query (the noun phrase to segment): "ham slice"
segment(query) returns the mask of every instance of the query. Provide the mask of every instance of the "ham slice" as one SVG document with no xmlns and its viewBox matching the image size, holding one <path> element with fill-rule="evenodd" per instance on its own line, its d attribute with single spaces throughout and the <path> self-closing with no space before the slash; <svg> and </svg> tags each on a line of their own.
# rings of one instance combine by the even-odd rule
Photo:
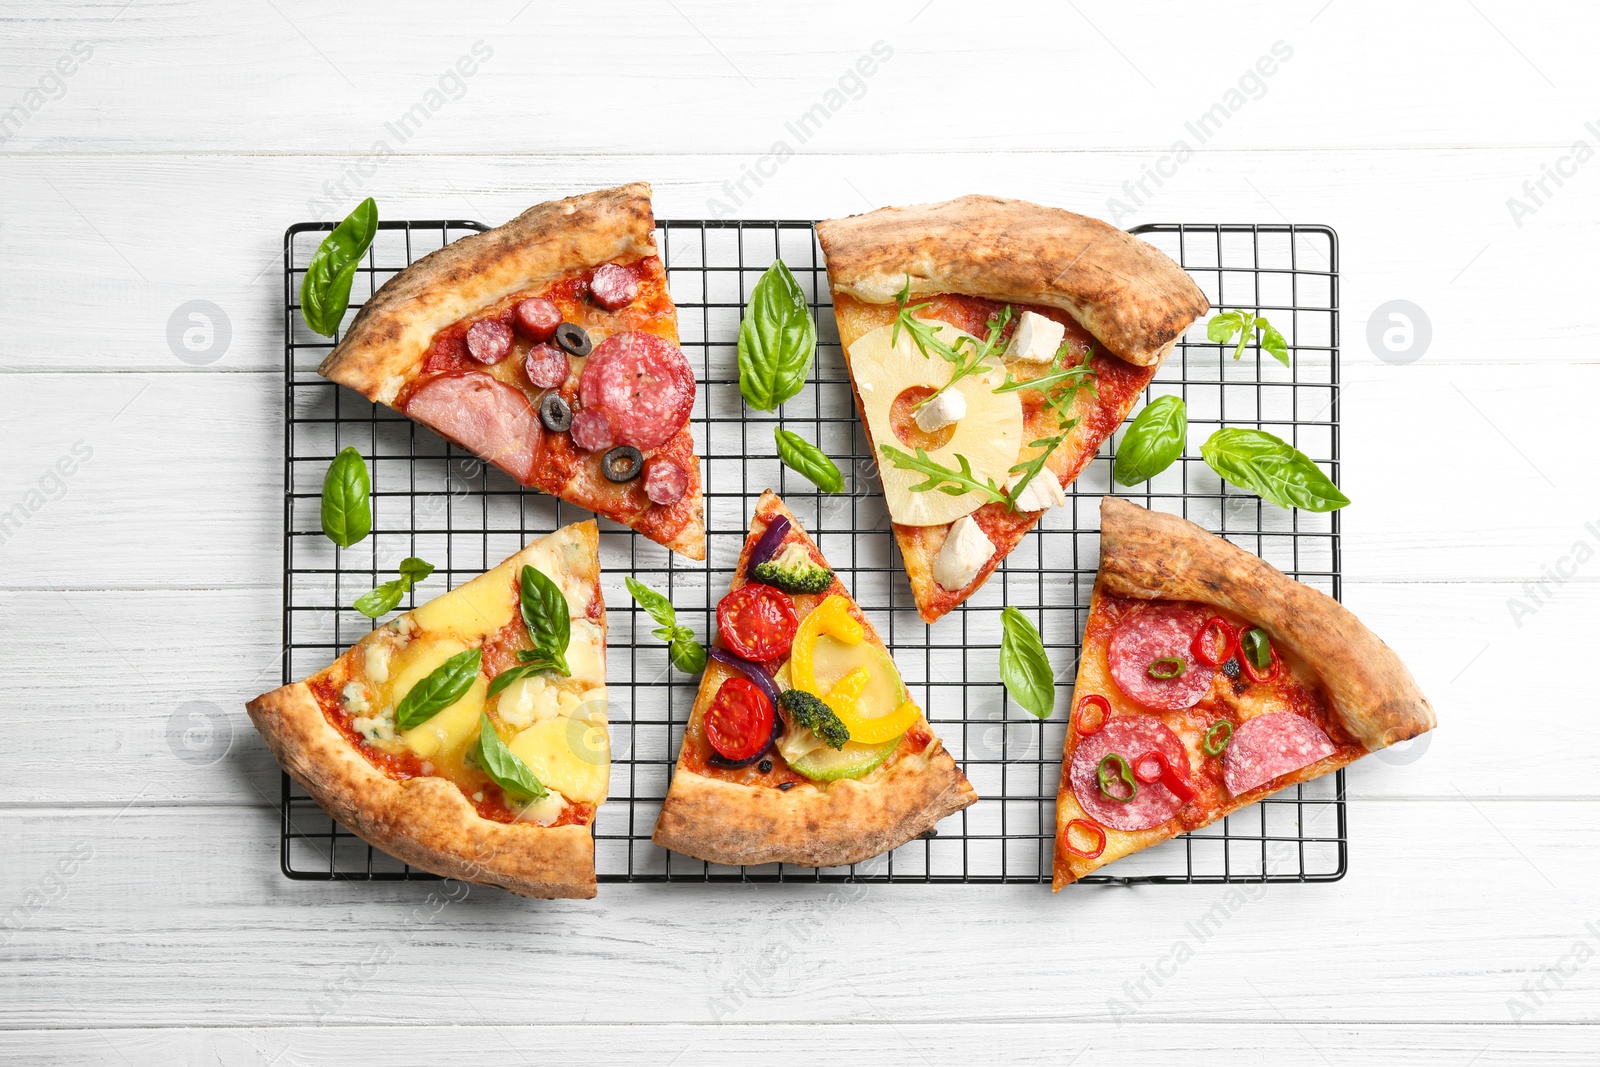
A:
<svg viewBox="0 0 1600 1067">
<path fill-rule="evenodd" d="M 523 485 L 531 485 L 543 450 L 543 430 L 533 406 L 522 391 L 479 371 L 449 373 L 432 379 L 415 390 L 405 405 L 405 414 L 476 455 L 500 467 Z"/>
</svg>

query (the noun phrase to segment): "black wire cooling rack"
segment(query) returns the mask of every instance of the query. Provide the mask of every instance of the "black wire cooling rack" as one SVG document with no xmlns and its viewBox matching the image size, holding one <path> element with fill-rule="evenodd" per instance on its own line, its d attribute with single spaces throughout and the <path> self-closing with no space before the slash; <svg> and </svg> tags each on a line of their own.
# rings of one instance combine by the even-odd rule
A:
<svg viewBox="0 0 1600 1067">
<path fill-rule="evenodd" d="M 613 756 L 611 789 L 594 825 L 597 873 L 601 882 L 825 882 L 1046 883 L 1051 879 L 1055 800 L 1081 632 L 1098 561 L 1098 499 L 1110 490 L 1113 440 L 975 596 L 931 628 L 919 620 L 893 539 L 873 461 L 854 409 L 812 223 L 804 221 L 664 221 L 658 234 L 686 352 L 701 383 L 691 419 L 707 492 L 708 560 L 692 562 L 615 523 L 601 522 L 602 581 L 611 625 L 608 660 Z M 670 853 L 649 841 L 698 683 L 674 670 L 622 583 L 629 573 L 670 596 L 682 621 L 705 637 L 736 563 L 756 498 L 769 486 L 782 494 L 883 635 L 918 703 L 983 800 L 887 855 L 848 868 L 722 867 Z M 285 234 L 286 405 L 284 543 L 284 681 L 303 678 L 323 668 L 375 625 L 348 606 L 415 554 L 439 567 L 403 607 L 467 581 L 537 537 L 590 513 L 528 490 L 405 418 L 315 374 L 332 343 L 305 330 L 296 300 L 305 266 L 331 223 L 301 223 Z M 1205 338 L 1203 321 L 1181 340 L 1146 395 L 1180 394 L 1187 403 L 1191 433 L 1186 457 L 1128 497 L 1194 519 L 1336 598 L 1340 592 L 1339 516 L 1284 511 L 1224 486 L 1199 458 L 1198 445 L 1217 425 L 1259 426 L 1286 438 L 1339 478 L 1338 273 L 1336 233 L 1321 226 L 1172 224 L 1135 229 L 1186 267 L 1218 310 L 1241 308 L 1268 316 L 1289 341 L 1293 359 L 1287 369 L 1252 346 L 1243 360 Z M 1343 771 L 1281 792 L 1219 823 L 1122 860 L 1090 884 L 1337 881 L 1348 868 Z M 746 410 L 737 387 L 735 341 L 744 299 L 761 273 L 781 255 L 817 314 L 819 351 L 808 387 L 775 414 Z M 281 868 L 291 879 L 418 880 L 435 877 L 391 859 L 337 824 L 284 775 Z M 1057 711 L 1044 723 L 1011 704 L 998 677 L 999 613 L 1016 604 L 1038 624 L 1058 674 Z M 319 502 L 323 473 L 338 449 L 353 445 L 366 457 L 373 480 L 373 535 L 349 549 L 338 549 L 320 533 Z M 485 226 L 467 221 L 384 222 L 354 286 L 355 304 L 416 258 Z M 825 495 L 776 460 L 773 426 L 792 428 L 823 447 L 846 473 L 846 492 Z"/>
</svg>

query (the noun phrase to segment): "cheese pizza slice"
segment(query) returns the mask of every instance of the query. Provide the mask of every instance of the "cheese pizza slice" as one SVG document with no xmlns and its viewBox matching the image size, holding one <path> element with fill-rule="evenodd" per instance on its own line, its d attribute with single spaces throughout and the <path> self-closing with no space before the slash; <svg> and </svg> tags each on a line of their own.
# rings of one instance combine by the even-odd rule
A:
<svg viewBox="0 0 1600 1067">
<path fill-rule="evenodd" d="M 1284 787 L 1328 774 L 1369 753 L 1425 733 L 1436 725 L 1432 708 L 1396 654 L 1333 598 L 1293 580 L 1255 556 L 1177 516 L 1151 512 L 1117 497 L 1102 500 L 1101 563 L 1083 641 L 1059 789 L 1053 885 L 1057 890 L 1118 858 L 1218 820 Z"/>
<path fill-rule="evenodd" d="M 1209 304 L 1197 285 L 1179 266 L 1151 245 L 1099 220 L 1020 201 L 969 195 L 946 203 L 880 210 L 818 224 L 838 327 L 860 414 L 880 472 L 890 516 L 921 618 L 932 623 L 973 594 L 1048 508 L 1065 503 L 1064 491 L 1121 423 L 1176 341 Z"/>
<path fill-rule="evenodd" d="M 372 631 L 331 665 L 311 677 L 260 696 L 247 705 L 251 718 L 282 766 L 332 817 L 378 848 L 422 870 L 536 897 L 592 897 L 595 893 L 592 824 L 610 784 L 605 671 L 606 615 L 599 583 L 598 530 L 593 520 L 570 525 L 532 543 L 493 569 Z"/>
<path fill-rule="evenodd" d="M 977 795 L 918 709 L 883 643 L 815 545 L 775 493 L 761 496 L 729 592 L 717 607 L 718 632 L 653 837 L 658 844 L 700 859 L 734 866 L 778 862 L 817 867 L 853 864 L 895 848 L 977 801 Z"/>
<path fill-rule="evenodd" d="M 517 481 L 624 524 L 693 559 L 704 559 L 705 535 L 700 469 L 689 425 L 697 388 L 694 373 L 678 344 L 677 317 L 655 242 L 649 185 L 636 183 L 536 206 L 496 229 L 464 238 L 426 256 L 388 280 L 366 303 L 320 368 L 320 374 L 401 412 L 503 470 Z"/>
</svg>

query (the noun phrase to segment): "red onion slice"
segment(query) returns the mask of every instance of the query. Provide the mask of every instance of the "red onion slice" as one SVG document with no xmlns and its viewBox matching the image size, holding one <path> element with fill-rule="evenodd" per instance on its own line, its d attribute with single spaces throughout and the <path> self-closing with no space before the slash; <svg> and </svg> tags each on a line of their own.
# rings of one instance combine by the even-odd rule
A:
<svg viewBox="0 0 1600 1067">
<path fill-rule="evenodd" d="M 752 581 L 751 575 L 755 567 L 771 559 L 789 532 L 791 525 L 787 518 L 780 515 L 772 519 L 752 550 L 746 565 L 746 579 Z"/>
<path fill-rule="evenodd" d="M 768 755 L 783 730 L 783 719 L 777 708 L 779 691 L 774 679 L 762 666 L 719 647 L 712 646 L 706 650 L 709 657 L 725 667 L 746 677 L 766 694 L 773 705 L 773 724 L 767 742 L 759 752 L 745 759 L 731 760 L 714 752 L 707 758 L 711 765 L 726 769 L 739 769 L 755 763 Z"/>
</svg>

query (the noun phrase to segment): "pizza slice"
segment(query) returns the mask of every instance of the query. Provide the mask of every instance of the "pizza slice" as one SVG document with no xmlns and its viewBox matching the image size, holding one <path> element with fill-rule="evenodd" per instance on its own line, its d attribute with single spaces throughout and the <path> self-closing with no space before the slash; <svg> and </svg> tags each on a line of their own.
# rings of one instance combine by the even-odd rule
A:
<svg viewBox="0 0 1600 1067">
<path fill-rule="evenodd" d="M 678 345 L 677 317 L 655 242 L 649 185 L 636 183 L 532 207 L 514 220 L 431 253 L 391 278 L 368 300 L 318 372 L 395 409 L 505 471 L 520 484 L 548 493 L 624 524 L 693 559 L 704 559 L 705 533 L 700 470 L 689 425 L 696 389 L 694 372 Z"/>
<path fill-rule="evenodd" d="M 595 893 L 592 824 L 610 784 L 605 674 L 606 614 L 599 584 L 598 531 L 593 520 L 570 525 L 533 542 L 492 570 L 377 628 L 322 672 L 258 697 L 247 705 L 252 719 L 280 764 L 333 818 L 381 850 L 425 871 L 538 897 L 592 897 Z"/>
<path fill-rule="evenodd" d="M 1207 299 L 1186 272 L 1153 246 L 1099 220 L 1020 201 L 969 195 L 946 203 L 880 210 L 819 223 L 838 328 L 861 417 L 881 475 L 888 510 L 921 617 L 931 624 L 973 594 L 1048 508 L 1065 503 L 1064 491 L 1120 424 L 1187 326 L 1209 309 Z"/>
<path fill-rule="evenodd" d="M 1406 668 L 1392 650 L 1331 597 L 1292 580 L 1257 557 L 1177 516 L 1151 512 L 1117 497 L 1102 500 L 1101 563 L 1084 636 L 1058 797 L 1053 885 L 1057 889 L 1114 860 L 1222 818 L 1282 788 L 1330 773 L 1365 755 L 1433 729 L 1435 714 Z"/>
<path fill-rule="evenodd" d="M 700 859 L 732 866 L 779 862 L 818 867 L 854 864 L 899 846 L 977 801 L 977 795 L 916 706 L 885 646 L 822 555 L 775 493 L 767 491 L 759 500 L 731 587 L 717 608 L 718 631 L 653 837 L 658 844 Z"/>
</svg>

